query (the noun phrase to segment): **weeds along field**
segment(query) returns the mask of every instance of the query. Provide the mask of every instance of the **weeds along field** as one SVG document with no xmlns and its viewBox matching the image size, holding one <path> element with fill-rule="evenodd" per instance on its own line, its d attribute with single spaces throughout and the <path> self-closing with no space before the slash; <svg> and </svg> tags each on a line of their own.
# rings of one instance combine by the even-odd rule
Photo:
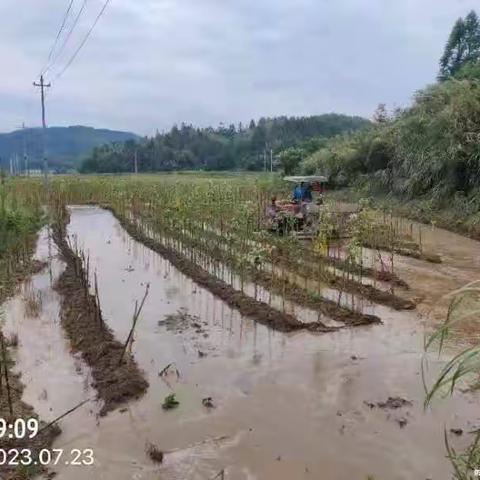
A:
<svg viewBox="0 0 480 480">
<path fill-rule="evenodd" d="M 22 399 L 24 386 L 19 375 L 14 372 L 15 363 L 11 354 L 18 346 L 19 339 L 15 333 L 10 336 L 5 335 L 3 330 L 4 318 L 2 305 L 9 297 L 13 296 L 18 285 L 46 267 L 44 263 L 32 258 L 36 246 L 38 230 L 46 223 L 46 216 L 42 207 L 43 197 L 42 192 L 37 192 L 33 195 L 25 195 L 26 190 L 11 182 L 7 182 L 6 178 L 2 176 L 0 180 L 0 418 L 5 419 L 14 423 L 16 419 L 21 418 L 38 417 L 32 406 L 28 404 Z M 33 453 L 37 454 L 41 449 L 50 447 L 54 439 L 61 431 L 55 426 L 42 431 L 35 440 L 30 443 Z M 6 440 L 2 439 L 2 448 L 20 448 L 25 446 L 24 440 L 10 439 Z M 0 475 L 13 473 L 14 467 L 3 464 L 0 467 Z M 42 422 L 42 428 L 46 425 Z"/>
<path fill-rule="evenodd" d="M 377 212 L 365 205 L 355 214 L 348 217 L 337 215 L 338 206 L 327 201 L 320 219 L 319 229 L 314 238 L 306 242 L 294 235 L 275 235 L 266 230 L 266 213 L 271 197 L 288 198 L 290 186 L 276 176 L 207 176 L 193 175 L 163 175 L 76 177 L 56 177 L 50 180 L 47 192 L 42 181 L 37 179 L 15 180 L 10 187 L 12 194 L 32 204 L 45 202 L 57 205 L 97 204 L 110 210 L 133 237 L 165 256 L 179 269 L 234 307 L 261 322 L 286 331 L 305 328 L 316 331 L 328 331 L 340 328 L 381 322 L 377 316 L 365 313 L 365 304 L 382 304 L 398 310 L 414 308 L 414 304 L 400 295 L 409 287 L 395 274 L 395 257 L 397 253 L 432 261 L 440 261 L 433 255 L 422 252 L 421 235 L 416 237 L 412 225 L 394 218 L 387 212 Z M 306 322 L 294 317 L 287 307 L 290 302 L 317 312 L 316 322 Z M 344 231 L 341 239 L 335 232 Z"/>
</svg>

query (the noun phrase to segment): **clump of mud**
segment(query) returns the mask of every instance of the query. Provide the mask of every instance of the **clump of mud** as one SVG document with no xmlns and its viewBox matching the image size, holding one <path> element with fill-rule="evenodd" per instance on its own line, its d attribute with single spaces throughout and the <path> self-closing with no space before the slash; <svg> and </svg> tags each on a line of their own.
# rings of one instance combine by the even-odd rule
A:
<svg viewBox="0 0 480 480">
<path fill-rule="evenodd" d="M 168 331 L 172 331 L 176 333 L 182 333 L 186 330 L 190 328 L 194 328 L 198 330 L 202 330 L 202 325 L 198 316 L 194 315 L 190 315 L 185 308 L 182 308 L 177 311 L 177 313 L 165 315 L 164 319 L 158 321 L 158 326 L 165 326 Z"/>
<path fill-rule="evenodd" d="M 414 404 L 412 402 L 401 397 L 396 397 L 389 397 L 386 401 L 374 403 L 370 402 L 363 402 L 371 409 L 378 408 L 384 411 L 389 411 L 401 409 L 406 407 L 410 407 Z M 402 429 L 406 427 L 408 422 L 409 411 L 406 412 L 407 417 L 403 416 L 398 417 L 394 414 L 388 413 L 386 418 L 389 420 L 393 420 Z"/>
<path fill-rule="evenodd" d="M 396 409 L 408 406 L 412 406 L 412 402 L 403 398 L 399 397 L 388 397 L 388 399 L 384 402 L 379 402 L 378 401 L 377 406 L 382 409 Z"/>
<path fill-rule="evenodd" d="M 163 462 L 164 454 L 157 446 L 151 443 L 147 443 L 146 448 L 147 454 L 152 461 L 156 463 L 161 463 Z"/>
<path fill-rule="evenodd" d="M 376 407 L 386 410 L 393 410 L 405 407 L 412 406 L 413 404 L 412 402 L 403 398 L 399 397 L 389 397 L 386 401 L 374 403 L 368 402 L 364 402 L 368 407 L 372 409 Z"/>
<path fill-rule="evenodd" d="M 148 384 L 130 352 L 124 352 L 124 346 L 115 339 L 112 332 L 102 319 L 101 311 L 94 296 L 89 293 L 87 275 L 80 260 L 70 247 L 65 236 L 65 224 L 56 224 L 53 230 L 54 239 L 66 263 L 66 268 L 57 281 L 55 288 L 61 295 L 61 322 L 69 338 L 73 351 L 80 352 L 83 358 L 92 369 L 93 385 L 104 404 L 99 415 L 105 415 L 125 402 L 143 395 L 148 388 Z"/>
</svg>

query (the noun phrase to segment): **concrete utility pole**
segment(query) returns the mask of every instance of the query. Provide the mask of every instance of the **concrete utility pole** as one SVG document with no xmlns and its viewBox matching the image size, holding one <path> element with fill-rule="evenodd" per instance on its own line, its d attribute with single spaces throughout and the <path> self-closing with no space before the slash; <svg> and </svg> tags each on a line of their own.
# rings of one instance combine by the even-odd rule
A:
<svg viewBox="0 0 480 480">
<path fill-rule="evenodd" d="M 135 149 L 134 156 L 134 173 L 137 174 L 138 174 L 138 160 L 137 149 Z"/>
<path fill-rule="evenodd" d="M 26 130 L 25 123 L 22 123 L 22 127 L 23 147 L 23 152 L 24 168 L 25 176 L 28 176 L 28 160 L 27 147 Z"/>
<path fill-rule="evenodd" d="M 270 172 L 273 172 L 273 149 L 270 149 Z"/>
<path fill-rule="evenodd" d="M 46 132 L 45 107 L 45 88 L 51 87 L 51 83 L 45 84 L 43 74 L 40 77 L 40 83 L 33 82 L 33 86 L 40 87 L 41 95 L 42 121 L 42 138 L 43 160 L 43 164 L 45 180 L 46 185 L 48 181 L 48 165 L 46 153 Z"/>
<path fill-rule="evenodd" d="M 23 157 L 23 163 L 24 175 L 28 177 L 28 165 L 27 144 L 27 139 L 26 137 L 27 131 L 24 121 L 21 126 L 22 134 Z M 19 173 L 22 169 L 22 165 L 19 165 Z"/>
</svg>

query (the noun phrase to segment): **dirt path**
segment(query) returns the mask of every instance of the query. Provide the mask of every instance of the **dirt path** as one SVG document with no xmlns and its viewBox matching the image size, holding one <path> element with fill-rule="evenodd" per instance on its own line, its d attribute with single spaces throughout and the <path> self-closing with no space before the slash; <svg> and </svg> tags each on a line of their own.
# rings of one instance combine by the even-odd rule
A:
<svg viewBox="0 0 480 480">
<path fill-rule="evenodd" d="M 449 300 L 445 295 L 473 281 L 480 279 L 480 242 L 470 239 L 449 231 L 420 224 L 413 223 L 414 232 L 421 230 L 422 243 L 425 250 L 432 251 L 438 254 L 442 258 L 442 263 L 438 264 L 427 263 L 413 258 L 397 256 L 395 258 L 395 267 L 397 274 L 409 284 L 411 289 L 408 295 L 417 305 L 417 309 L 421 318 L 425 321 L 429 328 L 445 319 L 445 313 L 448 306 Z M 366 251 L 366 258 L 370 257 L 373 253 Z M 459 337 L 460 341 L 469 339 Z"/>
</svg>

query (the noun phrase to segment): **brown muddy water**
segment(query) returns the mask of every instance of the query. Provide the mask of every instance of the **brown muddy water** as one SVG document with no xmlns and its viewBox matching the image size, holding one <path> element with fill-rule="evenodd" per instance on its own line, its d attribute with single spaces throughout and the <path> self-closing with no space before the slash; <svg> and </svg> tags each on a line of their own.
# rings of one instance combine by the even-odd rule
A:
<svg viewBox="0 0 480 480">
<path fill-rule="evenodd" d="M 434 409 L 424 412 L 420 365 L 425 331 L 430 330 L 432 322 L 441 318 L 443 303 L 438 300 L 453 287 L 475 279 L 479 271 L 480 244 L 438 229 L 430 238 L 444 262 L 439 266 L 405 258 L 396 261 L 397 273 L 412 286 L 411 295 L 423 300 L 416 312 L 397 312 L 375 305 L 367 307 L 385 323 L 318 335 L 307 332 L 288 334 L 275 332 L 241 316 L 195 284 L 158 255 L 130 238 L 110 213 L 95 207 L 72 207 L 69 232 L 90 255 L 91 273 L 97 271 L 102 309 L 106 321 L 121 342 L 128 335 L 135 304 L 143 295 L 147 282 L 151 290 L 137 327 L 133 351 L 151 386 L 144 397 L 102 418 L 96 417 L 100 407 L 93 400 L 60 422 L 63 433 L 57 438 L 54 448 L 93 448 L 95 455 L 94 467 L 56 466 L 59 479 L 211 480 L 223 469 L 227 480 L 365 479 L 369 474 L 378 479 L 449 479 L 451 471 L 443 441 L 444 425 L 469 431 L 480 424 L 478 401 L 469 394 L 458 394 L 451 400 L 435 402 Z M 15 355 L 25 386 L 25 398 L 45 420 L 53 419 L 82 400 L 96 397 L 90 386 L 89 368 L 72 355 L 58 319 L 60 299 L 50 286 L 64 266 L 54 255 L 50 260 L 51 267 L 33 277 L 6 306 L 6 332 L 19 334 L 20 344 Z M 172 328 L 158 322 L 182 309 L 197 318 L 198 326 L 185 325 Z M 364 402 L 377 403 L 390 397 L 398 396 L 413 401 L 412 405 L 393 410 L 371 408 Z M 146 443 L 151 442 L 165 453 L 163 465 L 156 465 L 146 456 Z M 45 230 L 38 243 L 37 258 L 49 259 L 49 239 Z M 166 395 L 175 391 L 180 404 L 176 410 L 164 411 L 161 406 Z M 33 289 L 41 299 L 38 315 L 25 307 Z M 157 374 L 173 361 L 179 372 L 161 377 Z M 468 434 L 451 440 L 460 448 L 468 443 Z M 201 403 L 204 397 L 212 397 L 215 408 L 208 409 Z M 431 359 L 431 368 L 439 367 L 435 358 Z"/>
</svg>

